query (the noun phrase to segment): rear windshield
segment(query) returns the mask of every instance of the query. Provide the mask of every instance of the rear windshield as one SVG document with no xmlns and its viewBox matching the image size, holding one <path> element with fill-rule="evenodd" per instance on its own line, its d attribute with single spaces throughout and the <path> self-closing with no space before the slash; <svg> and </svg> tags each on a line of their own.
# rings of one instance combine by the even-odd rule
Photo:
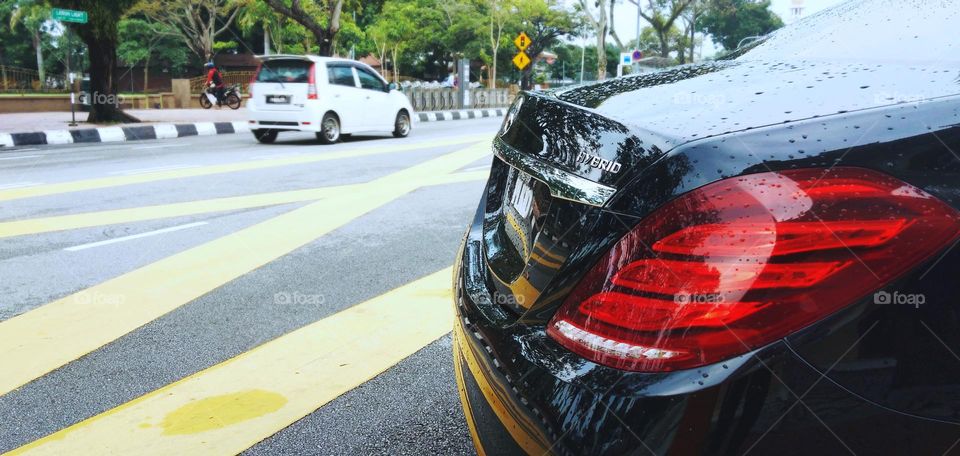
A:
<svg viewBox="0 0 960 456">
<path fill-rule="evenodd" d="M 263 62 L 256 78 L 256 82 L 279 83 L 307 83 L 309 79 L 309 72 L 312 65 L 312 61 L 298 60 L 270 60 Z"/>
</svg>

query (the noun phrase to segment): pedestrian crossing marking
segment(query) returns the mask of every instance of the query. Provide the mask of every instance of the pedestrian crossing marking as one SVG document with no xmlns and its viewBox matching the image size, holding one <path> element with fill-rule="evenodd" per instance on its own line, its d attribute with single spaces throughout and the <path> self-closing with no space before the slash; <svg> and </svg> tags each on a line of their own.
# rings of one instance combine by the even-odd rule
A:
<svg viewBox="0 0 960 456">
<path fill-rule="evenodd" d="M 219 364 L 17 449 L 11 455 L 110 454 L 164 455 L 177 454 L 237 454 L 367 381 L 449 332 L 453 324 L 450 285 L 451 269 L 447 268 L 299 329 Z"/>
<path fill-rule="evenodd" d="M 108 210 L 58 216 L 0 222 L 0 238 L 116 224 L 127 223 L 263 207 L 292 203 L 313 201 L 364 190 L 364 184 L 350 184 L 344 185 L 212 199 L 130 208 Z M 422 185 L 427 186 L 464 182 L 487 179 L 489 172 L 463 172 L 425 177 Z"/>
<path fill-rule="evenodd" d="M 473 143 L 490 139 L 488 135 L 472 135 L 448 139 L 432 141 L 428 144 L 414 143 L 385 146 L 372 146 L 348 150 L 341 150 L 297 157 L 293 157 L 204 166 L 123 176 L 115 176 L 41 185 L 19 188 L 0 190 L 0 202 L 24 198 L 44 196 L 66 193 L 167 180 L 262 169 L 276 167 L 305 164 L 338 159 L 355 158 L 386 153 L 416 150 L 432 147 L 441 147 Z"/>
<path fill-rule="evenodd" d="M 431 176 L 449 174 L 489 154 L 490 142 L 484 142 L 458 151 L 440 156 L 364 184 L 363 190 L 310 204 L 158 261 L 4 321 L 0 322 L 0 396 L 78 358 L 191 301 L 308 243 L 333 230 L 420 187 Z"/>
</svg>

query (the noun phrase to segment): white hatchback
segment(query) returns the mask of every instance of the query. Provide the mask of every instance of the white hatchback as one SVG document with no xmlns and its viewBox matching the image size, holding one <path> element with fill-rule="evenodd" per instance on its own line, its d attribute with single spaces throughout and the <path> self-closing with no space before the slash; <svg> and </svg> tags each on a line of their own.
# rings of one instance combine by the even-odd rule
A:
<svg viewBox="0 0 960 456">
<path fill-rule="evenodd" d="M 250 98 L 247 104 L 250 128 L 260 143 L 272 143 L 281 131 L 313 131 L 320 141 L 327 144 L 336 142 L 346 135 L 362 132 L 392 132 L 395 137 L 406 137 L 412 129 L 413 109 L 407 97 L 392 84 L 388 84 L 376 71 L 364 64 L 353 60 L 313 56 L 287 55 L 260 56 L 261 63 L 250 85 Z"/>
</svg>

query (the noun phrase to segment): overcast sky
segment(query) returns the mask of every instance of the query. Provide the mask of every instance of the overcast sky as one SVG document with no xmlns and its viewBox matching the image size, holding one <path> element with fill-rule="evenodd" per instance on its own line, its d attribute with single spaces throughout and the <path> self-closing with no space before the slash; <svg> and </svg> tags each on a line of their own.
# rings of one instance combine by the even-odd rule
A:
<svg viewBox="0 0 960 456">
<path fill-rule="evenodd" d="M 624 42 L 630 41 L 635 39 L 637 30 L 636 23 L 636 7 L 632 4 L 628 2 L 618 2 L 616 12 L 615 24 L 617 33 Z M 811 15 L 821 10 L 842 2 L 843 0 L 802 0 L 802 4 L 804 8 L 804 17 Z M 771 9 L 788 23 L 789 9 L 796 0 L 771 0 Z M 711 56 L 716 52 L 716 48 L 712 44 L 708 38 L 704 44 L 702 52 L 704 57 Z M 641 28 L 647 24 L 643 21 L 641 21 Z"/>
</svg>

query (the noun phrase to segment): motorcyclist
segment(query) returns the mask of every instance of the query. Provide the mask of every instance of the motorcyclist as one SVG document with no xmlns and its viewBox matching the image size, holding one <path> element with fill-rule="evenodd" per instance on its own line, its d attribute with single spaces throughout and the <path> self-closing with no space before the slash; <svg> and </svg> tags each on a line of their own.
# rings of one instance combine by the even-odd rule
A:
<svg viewBox="0 0 960 456">
<path fill-rule="evenodd" d="M 219 107 L 223 105 L 225 96 L 225 86 L 222 75 L 213 62 L 211 61 L 206 63 L 204 67 L 207 71 L 206 86 L 210 87 L 217 100 L 217 106 Z"/>
</svg>

